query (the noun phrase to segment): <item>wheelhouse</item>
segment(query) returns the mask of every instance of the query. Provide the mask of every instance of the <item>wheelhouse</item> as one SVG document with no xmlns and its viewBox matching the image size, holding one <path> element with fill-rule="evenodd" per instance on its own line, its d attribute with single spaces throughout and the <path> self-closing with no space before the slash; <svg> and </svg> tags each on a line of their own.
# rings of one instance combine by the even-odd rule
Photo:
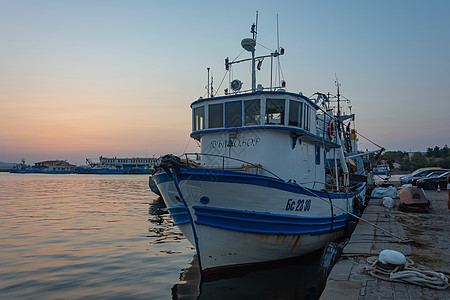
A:
<svg viewBox="0 0 450 300">
<path fill-rule="evenodd" d="M 283 91 L 266 91 L 237 94 L 220 97 L 200 99 L 191 104 L 192 112 L 192 130 L 191 137 L 201 142 L 201 152 L 203 156 L 199 162 L 204 168 L 219 168 L 271 176 L 266 170 L 273 170 L 279 177 L 286 181 L 296 182 L 312 188 L 324 188 L 326 174 L 325 168 L 327 164 L 327 152 L 331 149 L 340 147 L 334 134 L 330 134 L 329 122 L 332 122 L 332 116 L 321 108 L 316 101 L 302 95 Z M 252 166 L 238 161 L 252 162 Z M 225 160 L 224 157 L 238 160 Z M 257 164 L 261 168 L 254 168 Z"/>
<path fill-rule="evenodd" d="M 291 131 L 295 135 L 304 135 L 325 143 L 327 148 L 331 148 L 340 147 L 328 128 L 331 117 L 325 112 L 312 100 L 301 94 L 296 94 L 282 91 L 280 92 L 258 92 L 252 93 L 231 95 L 215 98 L 199 99 L 191 104 L 192 112 L 192 130 L 191 137 L 201 141 L 202 135 L 209 133 L 224 131 L 234 131 L 254 129 L 275 129 Z"/>
</svg>

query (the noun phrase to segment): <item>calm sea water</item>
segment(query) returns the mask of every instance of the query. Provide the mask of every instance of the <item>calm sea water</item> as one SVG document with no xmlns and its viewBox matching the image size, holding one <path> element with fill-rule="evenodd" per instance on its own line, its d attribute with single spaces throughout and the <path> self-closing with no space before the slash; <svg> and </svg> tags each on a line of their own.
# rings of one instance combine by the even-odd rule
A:
<svg viewBox="0 0 450 300">
<path fill-rule="evenodd" d="M 308 259 L 240 274 L 232 278 L 219 278 L 213 281 L 201 282 L 194 249 L 173 224 L 161 199 L 148 189 L 148 175 L 89 175 L 71 174 L 65 175 L 0 173 L 0 299 L 217 299 L 300 299 L 313 297 L 318 259 Z"/>
</svg>

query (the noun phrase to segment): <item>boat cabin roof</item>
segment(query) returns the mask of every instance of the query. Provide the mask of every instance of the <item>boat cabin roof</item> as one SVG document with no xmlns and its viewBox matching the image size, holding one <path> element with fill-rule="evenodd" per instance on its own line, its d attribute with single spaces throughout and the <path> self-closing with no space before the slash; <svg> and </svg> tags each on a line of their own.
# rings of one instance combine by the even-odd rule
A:
<svg viewBox="0 0 450 300">
<path fill-rule="evenodd" d="M 298 93 L 287 92 L 283 90 L 279 90 L 277 91 L 259 91 L 247 93 L 239 93 L 221 96 L 217 97 L 205 98 L 200 98 L 192 103 L 191 104 L 191 108 L 199 103 L 206 102 L 215 101 L 213 102 L 220 101 L 220 100 L 225 101 L 232 98 L 245 98 L 253 96 L 258 97 L 256 96 L 265 95 L 273 95 L 276 97 L 283 97 L 280 95 L 285 95 L 283 96 L 289 95 L 293 97 L 296 97 L 301 98 L 306 101 L 310 104 L 317 109 L 320 109 L 320 107 L 310 99 L 301 93 L 296 94 Z"/>
<path fill-rule="evenodd" d="M 340 146 L 335 140 L 331 139 L 327 136 L 326 122 L 328 121 L 321 107 L 304 95 L 282 91 L 259 91 L 248 93 L 242 93 L 210 98 L 201 98 L 195 101 L 191 104 L 192 112 L 192 129 L 191 138 L 200 139 L 202 134 L 217 132 L 243 130 L 267 129 L 280 130 L 287 130 L 295 135 L 308 137 L 313 141 L 325 143 L 326 147 L 335 148 Z M 316 125 L 316 117 L 318 109 L 323 115 Z"/>
</svg>

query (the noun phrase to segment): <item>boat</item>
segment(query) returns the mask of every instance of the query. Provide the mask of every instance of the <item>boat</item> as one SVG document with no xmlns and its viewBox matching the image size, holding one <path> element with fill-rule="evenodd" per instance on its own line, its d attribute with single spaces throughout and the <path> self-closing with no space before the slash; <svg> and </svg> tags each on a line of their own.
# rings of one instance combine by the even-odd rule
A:
<svg viewBox="0 0 450 300">
<path fill-rule="evenodd" d="M 378 175 L 385 174 L 389 174 L 391 171 L 389 165 L 388 166 L 387 162 L 382 162 L 381 164 L 374 166 L 373 170 L 373 174 Z"/>
<path fill-rule="evenodd" d="M 42 173 L 42 169 L 41 168 L 37 166 L 33 166 L 26 164 L 26 160 L 23 158 L 22 158 L 20 163 L 14 166 L 13 168 L 9 169 L 9 172 L 12 173 Z"/>
<path fill-rule="evenodd" d="M 64 160 L 51 160 L 36 162 L 34 166 L 29 165 L 25 163 L 25 159 L 22 157 L 21 163 L 17 165 L 10 169 L 10 173 L 34 173 L 57 174 L 69 174 L 74 173 L 75 165 L 71 164 Z"/>
<path fill-rule="evenodd" d="M 112 157 L 114 158 L 99 156 L 99 163 L 93 162 L 90 158 L 86 159 L 86 166 L 77 167 L 75 172 L 82 174 L 151 174 L 153 170 L 154 166 L 155 158 L 124 158 Z"/>
<path fill-rule="evenodd" d="M 149 179 L 149 187 L 152 192 L 159 196 L 161 196 L 161 194 L 155 182 L 154 181 L 152 176 L 150 176 Z"/>
<path fill-rule="evenodd" d="M 110 175 L 125 174 L 124 170 L 120 168 L 116 167 L 106 166 L 94 165 L 91 165 L 87 166 L 82 166 L 76 167 L 75 172 L 78 174 L 91 174 L 106 175 Z"/>
<path fill-rule="evenodd" d="M 242 39 L 241 46 L 251 54 L 251 58 L 231 61 L 225 58 L 225 68 L 227 73 L 238 63 L 250 62 L 251 66 L 251 88 L 242 91 L 242 81 L 230 77 L 229 86 L 222 97 L 211 94 L 208 81 L 208 94 L 206 98 L 200 98 L 192 103 L 192 131 L 190 136 L 201 144 L 201 153 L 187 153 L 177 156 L 170 154 L 161 157 L 157 172 L 151 178 L 156 184 L 175 224 L 195 248 L 202 275 L 206 275 L 253 265 L 298 257 L 322 249 L 327 242 L 341 239 L 347 234 L 348 224 L 360 215 L 365 205 L 365 194 L 368 178 L 361 154 L 357 149 L 354 114 L 346 114 L 341 107 L 338 81 L 337 112 L 330 103 L 337 99 L 321 92 L 310 97 L 297 93 L 286 91 L 286 83 L 283 79 L 266 88 L 260 84 L 256 85 L 256 70 L 263 59 L 278 60 L 284 55 L 284 49 L 280 47 L 268 55 L 256 56 L 256 25 L 251 30 L 253 37 Z"/>
</svg>

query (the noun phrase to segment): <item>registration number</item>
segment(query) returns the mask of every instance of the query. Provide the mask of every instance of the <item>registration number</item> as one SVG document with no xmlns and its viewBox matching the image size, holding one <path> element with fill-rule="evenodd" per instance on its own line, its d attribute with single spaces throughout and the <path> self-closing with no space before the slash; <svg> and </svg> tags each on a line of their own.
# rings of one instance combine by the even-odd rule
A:
<svg viewBox="0 0 450 300">
<path fill-rule="evenodd" d="M 288 199 L 285 209 L 289 211 L 309 211 L 311 207 L 311 199 L 300 199 L 298 200 Z"/>
</svg>

